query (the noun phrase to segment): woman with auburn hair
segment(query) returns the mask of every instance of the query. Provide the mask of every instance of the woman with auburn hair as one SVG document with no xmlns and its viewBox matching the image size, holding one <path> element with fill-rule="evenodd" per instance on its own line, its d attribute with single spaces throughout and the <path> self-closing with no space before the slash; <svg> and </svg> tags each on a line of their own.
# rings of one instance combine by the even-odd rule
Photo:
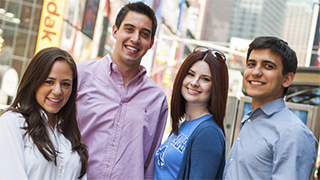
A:
<svg viewBox="0 0 320 180">
<path fill-rule="evenodd" d="M 179 69 L 174 82 L 171 103 L 171 108 L 172 132 L 167 139 L 158 149 L 155 154 L 155 179 L 222 179 L 225 162 L 225 141 L 223 120 L 225 116 L 228 91 L 228 71 L 225 60 L 225 56 L 222 52 L 199 46 L 195 48 L 193 52 L 188 56 Z"/>
<path fill-rule="evenodd" d="M 88 154 L 86 145 L 82 143 L 81 136 L 76 119 L 77 74 L 76 65 L 72 57 L 66 51 L 53 47 L 40 50 L 32 59 L 26 69 L 19 85 L 15 99 L 8 109 L 4 112 L 0 118 L 0 179 L 86 179 L 86 174 Z"/>
</svg>

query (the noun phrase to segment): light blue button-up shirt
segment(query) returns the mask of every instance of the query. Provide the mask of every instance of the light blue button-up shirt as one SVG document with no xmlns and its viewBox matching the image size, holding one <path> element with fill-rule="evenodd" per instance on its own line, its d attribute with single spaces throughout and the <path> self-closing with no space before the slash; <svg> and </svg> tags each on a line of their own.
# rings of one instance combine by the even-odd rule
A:
<svg viewBox="0 0 320 180">
<path fill-rule="evenodd" d="M 286 179 L 295 180 L 293 179 L 305 180 L 310 179 L 315 165 L 318 143 L 313 134 L 299 118 L 286 107 L 283 99 L 281 98 L 269 102 L 256 109 L 252 112 L 247 113 L 242 120 L 242 128 L 230 151 L 225 168 L 223 179 L 236 180 L 248 180 L 253 179 L 257 180 L 266 179 Z"/>
</svg>

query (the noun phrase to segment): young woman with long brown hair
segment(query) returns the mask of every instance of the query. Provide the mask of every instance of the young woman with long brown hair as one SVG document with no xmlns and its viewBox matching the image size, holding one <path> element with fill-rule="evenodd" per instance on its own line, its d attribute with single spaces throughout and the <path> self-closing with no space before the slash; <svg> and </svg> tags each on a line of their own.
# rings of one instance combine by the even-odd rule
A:
<svg viewBox="0 0 320 180">
<path fill-rule="evenodd" d="M 203 47 L 197 47 L 186 59 L 182 64 L 177 74 L 174 82 L 171 103 L 172 132 L 167 139 L 158 149 L 155 154 L 155 179 L 221 179 L 225 163 L 225 142 L 223 121 L 225 116 L 228 90 L 228 70 L 225 62 L 226 58 L 222 52 Z"/>
<path fill-rule="evenodd" d="M 76 119 L 77 74 L 76 65 L 72 57 L 65 51 L 54 47 L 42 49 L 33 57 L 25 71 L 18 88 L 16 96 L 13 102 L 0 118 L 0 179 L 77 179 L 79 178 L 86 179 L 86 172 L 88 155 L 87 148 L 81 141 L 81 136 Z"/>
</svg>

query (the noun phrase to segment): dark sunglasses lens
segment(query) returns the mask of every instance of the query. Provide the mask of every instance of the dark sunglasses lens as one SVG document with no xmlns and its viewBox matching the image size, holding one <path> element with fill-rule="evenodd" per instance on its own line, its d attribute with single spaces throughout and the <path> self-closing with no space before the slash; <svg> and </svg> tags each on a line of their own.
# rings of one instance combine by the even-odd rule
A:
<svg viewBox="0 0 320 180">
<path fill-rule="evenodd" d="M 196 47 L 194 50 L 194 52 L 205 52 L 209 50 L 208 48 L 204 47 Z"/>
<path fill-rule="evenodd" d="M 194 52 L 206 52 L 210 50 L 214 57 L 215 56 L 217 58 L 222 59 L 220 60 L 226 61 L 226 57 L 225 56 L 222 52 L 210 49 L 206 47 L 200 46 L 198 48 L 197 46 L 194 50 Z"/>
<path fill-rule="evenodd" d="M 214 52 L 213 52 L 216 57 L 221 59 L 225 61 L 226 59 L 224 55 L 220 52 L 216 52 L 218 51 Z"/>
</svg>

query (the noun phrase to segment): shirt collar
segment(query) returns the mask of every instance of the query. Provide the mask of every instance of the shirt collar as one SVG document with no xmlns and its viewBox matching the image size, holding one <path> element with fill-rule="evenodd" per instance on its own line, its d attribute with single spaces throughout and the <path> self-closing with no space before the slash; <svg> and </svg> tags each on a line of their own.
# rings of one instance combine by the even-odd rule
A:
<svg viewBox="0 0 320 180">
<path fill-rule="evenodd" d="M 109 72 L 109 74 L 110 76 L 113 72 L 118 71 L 120 73 L 118 70 L 117 66 L 112 60 L 110 55 L 108 53 L 104 58 L 107 62 L 110 74 Z M 146 73 L 146 68 L 144 66 L 140 65 L 139 69 L 139 73 L 135 76 L 139 78 L 144 76 L 145 74 L 146 76 L 147 71 Z"/>
<path fill-rule="evenodd" d="M 279 98 L 274 100 L 273 100 L 259 107 L 253 111 L 248 112 L 243 118 L 242 117 L 241 123 L 244 123 L 250 117 L 262 111 L 264 113 L 269 116 L 273 114 L 286 107 L 285 103 L 283 98 Z"/>
<path fill-rule="evenodd" d="M 283 98 L 280 98 L 273 100 L 261 106 L 260 107 L 263 112 L 268 115 L 270 115 L 276 112 L 278 112 L 278 111 L 286 106 Z"/>
<path fill-rule="evenodd" d="M 40 114 L 48 123 L 48 117 L 44 110 L 42 109 L 40 109 Z"/>
<path fill-rule="evenodd" d="M 48 119 L 48 117 L 44 110 L 42 109 L 40 109 L 40 114 L 46 121 L 46 122 L 50 121 Z M 62 121 L 60 118 L 57 124 L 59 125 L 63 122 Z"/>
</svg>

